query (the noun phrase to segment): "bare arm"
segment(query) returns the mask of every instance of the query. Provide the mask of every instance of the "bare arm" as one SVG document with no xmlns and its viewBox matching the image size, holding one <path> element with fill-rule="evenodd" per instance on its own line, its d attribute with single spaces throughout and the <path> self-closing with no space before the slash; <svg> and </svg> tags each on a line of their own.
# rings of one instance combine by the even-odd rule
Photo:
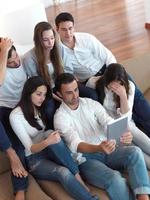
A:
<svg viewBox="0 0 150 200">
<path fill-rule="evenodd" d="M 96 145 L 85 143 L 83 142 L 79 143 L 78 148 L 77 147 L 78 152 L 92 153 L 97 152 L 103 152 L 107 154 L 108 154 L 112 153 L 115 149 L 116 148 L 116 144 L 115 140 L 106 141 L 108 140 L 104 141 L 103 140 L 100 144 Z"/>
<path fill-rule="evenodd" d="M 118 95 L 120 99 L 120 112 L 123 114 L 127 113 L 129 110 L 129 108 L 127 96 L 126 92 L 125 87 L 117 82 L 113 81 L 113 82 L 109 84 L 109 89 L 111 89 L 114 93 Z"/>
<path fill-rule="evenodd" d="M 6 69 L 7 61 L 8 53 L 13 43 L 10 39 L 6 38 L 2 38 L 0 44 L 0 84 L 1 86 L 3 82 L 5 77 Z"/>
<path fill-rule="evenodd" d="M 32 144 L 31 148 L 31 152 L 34 153 L 40 152 L 41 151 L 47 147 L 48 146 L 52 144 L 56 144 L 56 143 L 60 142 L 61 138 L 59 132 L 57 131 L 55 131 L 49 135 L 46 139 L 38 143 L 34 144 Z"/>
<path fill-rule="evenodd" d="M 59 96 L 54 93 L 52 93 L 53 98 L 59 102 L 62 102 L 62 100 Z"/>
</svg>

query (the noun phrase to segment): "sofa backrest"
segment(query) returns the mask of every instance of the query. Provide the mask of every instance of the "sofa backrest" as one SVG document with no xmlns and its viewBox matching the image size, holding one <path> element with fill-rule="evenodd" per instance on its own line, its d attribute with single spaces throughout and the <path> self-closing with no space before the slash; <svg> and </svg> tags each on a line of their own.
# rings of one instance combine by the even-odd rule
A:
<svg viewBox="0 0 150 200">
<path fill-rule="evenodd" d="M 8 159 L 5 153 L 1 152 L 0 153 L 0 174 L 4 173 L 4 172 L 9 170 L 10 168 L 9 160 Z"/>
<path fill-rule="evenodd" d="M 130 74 L 137 85 L 142 91 L 143 92 L 145 92 L 150 86 L 150 53 L 145 53 L 145 54 L 137 56 L 137 57 L 126 60 L 121 62 L 124 66 L 129 74 Z"/>
</svg>

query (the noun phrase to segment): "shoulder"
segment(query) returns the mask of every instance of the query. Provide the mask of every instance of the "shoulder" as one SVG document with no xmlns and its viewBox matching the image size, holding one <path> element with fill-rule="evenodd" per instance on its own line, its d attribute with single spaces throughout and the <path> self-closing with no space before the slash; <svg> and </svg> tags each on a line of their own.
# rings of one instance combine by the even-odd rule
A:
<svg viewBox="0 0 150 200">
<path fill-rule="evenodd" d="M 67 112 L 67 111 L 65 107 L 64 103 L 61 103 L 60 107 L 56 110 L 54 117 L 54 119 L 60 118 L 64 118 L 66 116 Z"/>
<path fill-rule="evenodd" d="M 64 108 L 66 107 L 63 107 L 63 102 L 58 109 L 56 111 L 54 117 L 54 125 L 55 129 L 59 129 L 69 127 L 72 122 L 72 121 L 71 117 L 70 112 L 66 111 L 68 110 Z"/>
<path fill-rule="evenodd" d="M 28 59 L 36 59 L 35 51 L 33 47 L 32 49 L 25 53 L 22 58 L 23 60 L 24 61 Z"/>
<path fill-rule="evenodd" d="M 135 84 L 131 81 L 129 79 L 129 88 L 131 91 L 135 90 Z"/>
<path fill-rule="evenodd" d="M 9 120 L 10 118 L 10 123 L 14 123 L 18 122 L 16 123 L 23 121 L 25 119 L 24 116 L 24 115 L 21 108 L 19 106 L 12 110 L 11 114 L 10 112 Z"/>
<path fill-rule="evenodd" d="M 14 109 L 13 109 L 10 115 L 14 115 L 12 116 L 17 115 L 23 115 L 23 114 L 22 110 L 20 106 L 18 106 Z"/>
<path fill-rule="evenodd" d="M 88 110 L 94 111 L 94 110 L 98 108 L 96 107 L 101 107 L 102 106 L 99 102 L 89 98 L 80 98 L 80 106 L 86 108 Z"/>
</svg>

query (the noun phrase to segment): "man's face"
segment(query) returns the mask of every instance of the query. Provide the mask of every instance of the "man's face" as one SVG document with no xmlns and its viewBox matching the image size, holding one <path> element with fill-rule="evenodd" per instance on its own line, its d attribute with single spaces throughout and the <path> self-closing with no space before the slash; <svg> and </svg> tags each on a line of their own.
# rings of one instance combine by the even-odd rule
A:
<svg viewBox="0 0 150 200">
<path fill-rule="evenodd" d="M 65 42 L 67 43 L 72 42 L 73 38 L 74 30 L 74 26 L 73 22 L 70 21 L 67 21 L 59 23 L 59 26 L 57 27 L 57 31 L 60 37 L 61 41 L 65 43 Z"/>
<path fill-rule="evenodd" d="M 65 84 L 62 84 L 61 87 L 59 94 L 62 98 L 65 103 L 72 109 L 74 110 L 75 108 L 76 110 L 79 104 L 79 92 L 78 85 L 76 80 L 73 81 L 73 82 Z"/>
<path fill-rule="evenodd" d="M 12 68 L 18 68 L 20 65 L 21 64 L 20 59 L 16 51 L 14 50 L 12 50 L 12 52 L 11 56 L 7 61 L 7 67 Z"/>
</svg>

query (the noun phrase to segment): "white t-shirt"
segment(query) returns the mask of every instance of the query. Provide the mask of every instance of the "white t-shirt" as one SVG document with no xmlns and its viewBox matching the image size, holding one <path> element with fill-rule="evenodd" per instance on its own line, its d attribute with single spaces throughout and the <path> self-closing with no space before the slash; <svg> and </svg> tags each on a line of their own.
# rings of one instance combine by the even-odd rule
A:
<svg viewBox="0 0 150 200">
<path fill-rule="evenodd" d="M 75 42 L 75 47 L 72 49 L 66 46 L 62 43 L 60 43 L 60 44 L 62 48 L 62 55 L 64 66 L 65 73 L 66 72 L 74 74 L 81 82 L 82 82 L 88 79 L 92 76 L 93 76 L 98 72 L 100 71 L 104 64 L 108 65 L 112 63 L 116 63 L 116 60 L 114 56 L 111 52 L 111 51 L 106 48 L 97 38 L 90 34 L 86 33 L 82 33 L 76 32 L 75 34 L 74 32 Z"/>
<path fill-rule="evenodd" d="M 107 111 L 110 116 L 114 118 L 117 118 L 121 116 L 126 116 L 124 115 L 128 116 L 129 122 L 132 118 L 132 112 L 134 100 L 135 90 L 135 86 L 133 82 L 129 81 L 129 89 L 128 104 L 129 110 L 128 112 L 123 114 L 120 112 L 120 108 L 117 108 L 116 110 L 116 103 L 114 101 L 113 93 L 112 91 L 107 89 L 106 87 L 105 90 L 105 96 L 103 104 L 104 107 Z"/>
<path fill-rule="evenodd" d="M 107 114 L 105 110 L 101 104 L 91 99 L 85 98 L 80 98 L 79 102 L 79 106 L 76 110 L 72 110 L 63 102 L 60 106 L 58 110 L 56 112 L 54 118 L 54 127 L 60 131 L 66 142 L 71 151 L 77 155 L 78 155 L 77 150 L 78 145 L 80 142 L 84 142 L 92 144 L 100 144 L 102 140 L 106 140 L 106 129 L 108 122 L 112 121 L 113 119 Z"/>
<path fill-rule="evenodd" d="M 27 76 L 24 70 L 22 65 L 17 68 L 9 68 L 7 67 L 6 71 L 6 75 L 3 83 L 0 88 L 0 105 L 1 107 L 5 107 L 14 108 L 19 101 L 20 99 L 24 84 L 26 82 L 27 78 Z"/>
<path fill-rule="evenodd" d="M 32 154 L 31 150 L 31 146 L 35 143 L 37 143 L 41 141 L 47 137 L 52 131 L 53 130 L 44 131 L 45 127 L 42 121 L 38 116 L 36 117 L 38 121 L 42 128 L 42 130 L 39 130 L 31 126 L 25 118 L 23 113 L 20 107 L 16 107 L 11 113 L 10 116 L 10 123 L 15 133 L 18 137 L 24 146 L 25 148 L 25 155 L 28 156 Z"/>
<path fill-rule="evenodd" d="M 32 49 L 26 53 L 23 57 L 23 64 L 26 72 L 28 76 L 28 77 L 37 76 L 39 75 L 38 70 L 38 66 L 37 59 L 35 53 L 34 48 Z M 54 68 L 52 63 L 49 63 L 45 66 L 48 68 L 48 72 L 51 78 L 51 87 L 53 88 L 55 87 L 54 82 Z"/>
</svg>

